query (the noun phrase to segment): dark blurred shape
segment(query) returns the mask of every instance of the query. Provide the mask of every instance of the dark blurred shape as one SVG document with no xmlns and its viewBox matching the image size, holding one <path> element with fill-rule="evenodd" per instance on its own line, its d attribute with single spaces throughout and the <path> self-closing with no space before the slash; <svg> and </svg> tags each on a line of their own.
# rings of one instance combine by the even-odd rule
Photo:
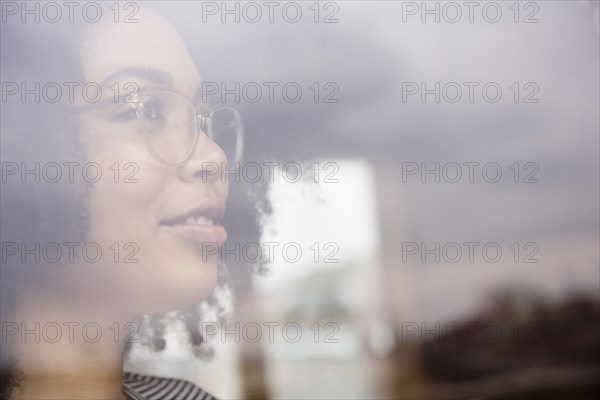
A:
<svg viewBox="0 0 600 400">
<path fill-rule="evenodd" d="M 421 343 L 408 342 L 407 347 L 421 346 L 419 366 L 428 398 L 529 399 L 600 399 L 600 364 L 596 356 L 600 353 L 600 307 L 596 299 L 582 296 L 572 297 L 558 304 L 550 304 L 538 298 L 524 298 L 517 292 L 507 292 L 497 297 L 493 309 L 467 321 L 457 323 L 458 328 Z M 489 326 L 501 327 L 501 335 L 484 330 Z"/>
</svg>

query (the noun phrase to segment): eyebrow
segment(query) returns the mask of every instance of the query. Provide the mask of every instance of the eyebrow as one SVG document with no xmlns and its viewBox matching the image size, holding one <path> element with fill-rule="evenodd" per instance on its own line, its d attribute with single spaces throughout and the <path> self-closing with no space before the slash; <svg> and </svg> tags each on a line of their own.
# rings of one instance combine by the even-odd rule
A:
<svg viewBox="0 0 600 400">
<path fill-rule="evenodd" d="M 149 68 L 132 67 L 128 67 L 115 72 L 103 81 L 102 87 L 118 82 L 121 79 L 128 77 L 139 77 L 155 84 L 160 85 L 173 86 L 174 83 L 171 75 L 161 70 Z M 203 86 L 199 84 L 191 99 L 195 104 L 201 101 L 203 97 Z"/>
<path fill-rule="evenodd" d="M 136 67 L 129 67 L 120 70 L 114 73 L 105 79 L 102 84 L 102 87 L 112 84 L 126 77 L 138 77 L 156 84 L 163 85 L 173 85 L 173 80 L 171 76 L 162 70 Z"/>
</svg>

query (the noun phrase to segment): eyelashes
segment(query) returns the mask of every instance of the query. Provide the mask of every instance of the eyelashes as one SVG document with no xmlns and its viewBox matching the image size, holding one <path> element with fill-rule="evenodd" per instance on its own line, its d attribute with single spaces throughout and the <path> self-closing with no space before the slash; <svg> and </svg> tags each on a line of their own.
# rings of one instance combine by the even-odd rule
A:
<svg viewBox="0 0 600 400">
<path fill-rule="evenodd" d="M 164 116 L 161 104 L 155 101 L 146 101 L 141 104 L 138 103 L 136 104 L 140 109 L 143 116 L 146 121 L 151 121 L 164 120 Z M 137 120 L 137 113 L 133 105 L 128 105 L 126 110 L 118 113 L 117 114 L 114 119 L 124 121 Z"/>
<path fill-rule="evenodd" d="M 117 114 L 114 118 L 116 120 L 126 121 L 131 120 L 137 120 L 137 116 L 135 111 L 132 106 L 127 106 L 128 109 Z"/>
</svg>

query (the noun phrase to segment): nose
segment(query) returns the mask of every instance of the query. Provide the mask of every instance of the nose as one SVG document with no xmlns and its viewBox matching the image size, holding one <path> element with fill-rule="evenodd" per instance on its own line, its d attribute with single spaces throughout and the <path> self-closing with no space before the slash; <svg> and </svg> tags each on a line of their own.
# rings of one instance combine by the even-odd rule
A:
<svg viewBox="0 0 600 400">
<path fill-rule="evenodd" d="M 214 182 L 220 179 L 222 170 L 226 167 L 227 159 L 223 149 L 203 132 L 200 131 L 197 143 L 192 156 L 182 165 L 178 167 L 178 174 L 180 179 L 185 182 L 201 181 L 205 183 L 210 182 Z"/>
</svg>

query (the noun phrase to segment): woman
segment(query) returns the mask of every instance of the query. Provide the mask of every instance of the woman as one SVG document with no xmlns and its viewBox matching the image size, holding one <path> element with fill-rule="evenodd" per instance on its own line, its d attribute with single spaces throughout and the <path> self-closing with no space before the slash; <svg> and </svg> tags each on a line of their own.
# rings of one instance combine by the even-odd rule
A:
<svg viewBox="0 0 600 400">
<path fill-rule="evenodd" d="M 6 24 L 4 52 L 14 56 L 3 67 L 4 80 L 18 84 L 3 86 L 3 105 L 2 154 L 3 169 L 2 192 L 2 360 L 4 396 L 19 398 L 94 398 L 101 399 L 144 398 L 211 398 L 203 391 L 187 382 L 123 374 L 123 359 L 135 337 L 157 349 L 165 348 L 163 314 L 180 310 L 174 314 L 187 328 L 197 355 L 207 353 L 197 326 L 201 315 L 194 305 L 205 299 L 220 310 L 214 295 L 216 285 L 226 286 L 227 280 L 214 248 L 227 239 L 223 220 L 230 187 L 220 170 L 233 161 L 239 161 L 241 146 L 241 120 L 233 109 L 221 108 L 211 114 L 201 95 L 201 77 L 180 36 L 164 17 L 144 7 L 135 14 L 136 23 L 116 23 L 107 7 L 99 22 L 77 21 L 71 25 Z M 246 235 L 257 235 L 255 217 L 245 210 L 235 222 L 243 227 Z M 35 87 L 40 82 L 39 103 L 33 94 L 20 95 Z M 55 101 L 59 86 L 63 91 L 59 101 Z M 20 93 L 11 97 L 16 86 Z"/>
</svg>

